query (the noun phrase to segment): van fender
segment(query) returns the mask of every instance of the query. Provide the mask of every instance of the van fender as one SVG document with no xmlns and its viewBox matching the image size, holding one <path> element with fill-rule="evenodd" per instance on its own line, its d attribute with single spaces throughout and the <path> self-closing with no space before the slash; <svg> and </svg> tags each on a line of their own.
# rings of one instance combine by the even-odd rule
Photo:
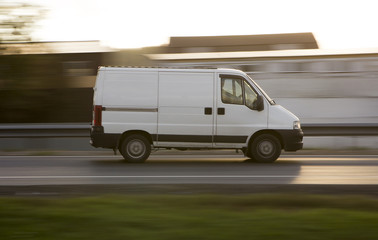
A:
<svg viewBox="0 0 378 240">
<path fill-rule="evenodd" d="M 131 135 L 135 134 L 144 136 L 149 141 L 152 146 L 153 144 L 153 137 L 147 132 L 143 130 L 131 130 L 123 132 L 117 143 L 116 149 L 117 148 L 121 153 L 120 147 L 125 138 Z"/>
<path fill-rule="evenodd" d="M 255 139 L 259 136 L 263 134 L 269 134 L 275 136 L 280 141 L 281 147 L 283 150 L 285 144 L 281 135 L 277 131 L 270 129 L 263 129 L 265 130 L 260 130 L 256 132 L 252 135 L 250 137 L 248 141 L 248 149 L 249 149 L 254 139 Z"/>
</svg>

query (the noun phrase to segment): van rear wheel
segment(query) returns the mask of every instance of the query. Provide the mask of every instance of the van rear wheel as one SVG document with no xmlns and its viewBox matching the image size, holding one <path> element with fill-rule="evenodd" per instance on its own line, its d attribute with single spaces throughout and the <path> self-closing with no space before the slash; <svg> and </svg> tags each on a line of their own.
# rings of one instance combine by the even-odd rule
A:
<svg viewBox="0 0 378 240">
<path fill-rule="evenodd" d="M 268 134 L 262 134 L 254 139 L 251 145 L 251 150 L 250 148 L 249 153 L 250 157 L 258 162 L 266 163 L 270 163 L 275 161 L 280 156 L 281 150 L 281 145 L 279 140 L 275 136 Z"/>
<path fill-rule="evenodd" d="M 144 136 L 136 134 L 134 134 L 129 136 L 124 139 L 121 145 L 120 151 L 122 155 L 127 162 L 136 163 L 142 163 L 146 161 L 149 156 L 151 152 L 151 145 L 147 139 Z"/>
</svg>

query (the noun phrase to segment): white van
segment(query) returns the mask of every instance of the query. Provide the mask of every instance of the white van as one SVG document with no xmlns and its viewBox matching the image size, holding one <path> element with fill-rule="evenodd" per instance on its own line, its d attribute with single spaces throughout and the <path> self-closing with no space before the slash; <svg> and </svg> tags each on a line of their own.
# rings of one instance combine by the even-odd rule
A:
<svg viewBox="0 0 378 240">
<path fill-rule="evenodd" d="M 232 69 L 177 69 L 155 68 L 100 67 L 98 73 L 94 90 L 94 105 L 93 120 L 91 130 L 91 146 L 118 149 L 125 159 L 130 162 L 144 162 L 149 156 L 152 148 L 205 149 L 241 149 L 245 155 L 259 162 L 274 162 L 279 156 L 282 149 L 292 152 L 303 148 L 303 133 L 301 129 L 299 119 L 293 114 L 277 104 L 244 72 Z"/>
</svg>

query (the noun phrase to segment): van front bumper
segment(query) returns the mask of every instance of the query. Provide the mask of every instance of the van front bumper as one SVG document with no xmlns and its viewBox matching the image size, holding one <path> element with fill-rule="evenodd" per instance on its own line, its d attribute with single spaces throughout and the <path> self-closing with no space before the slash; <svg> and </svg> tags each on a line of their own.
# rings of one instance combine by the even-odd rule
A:
<svg viewBox="0 0 378 240">
<path fill-rule="evenodd" d="M 108 148 L 113 149 L 118 148 L 118 143 L 121 136 L 121 134 L 112 134 L 104 133 L 104 128 L 101 126 L 92 126 L 91 128 L 90 135 L 91 139 L 90 140 L 90 144 L 94 147 L 99 148 L 97 147 Z"/>
<path fill-rule="evenodd" d="M 304 135 L 302 130 L 300 129 L 296 129 L 292 130 L 278 130 L 278 132 L 281 136 L 283 141 L 283 149 L 286 151 L 295 151 L 299 150 L 303 148 L 303 137 Z"/>
</svg>

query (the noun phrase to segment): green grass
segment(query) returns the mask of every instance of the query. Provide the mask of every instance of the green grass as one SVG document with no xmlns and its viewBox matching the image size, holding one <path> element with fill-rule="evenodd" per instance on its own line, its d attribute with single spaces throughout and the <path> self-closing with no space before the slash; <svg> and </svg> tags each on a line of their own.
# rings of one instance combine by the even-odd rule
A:
<svg viewBox="0 0 378 240">
<path fill-rule="evenodd" d="M 162 239 L 166 240 L 227 239 L 357 239 L 376 239 L 378 235 L 378 199 L 366 197 L 348 196 L 300 195 L 279 194 L 260 195 L 243 196 L 211 195 L 148 195 L 132 196 L 128 195 L 64 198 L 0 198 L 0 239 L 101 239 Z"/>
</svg>

